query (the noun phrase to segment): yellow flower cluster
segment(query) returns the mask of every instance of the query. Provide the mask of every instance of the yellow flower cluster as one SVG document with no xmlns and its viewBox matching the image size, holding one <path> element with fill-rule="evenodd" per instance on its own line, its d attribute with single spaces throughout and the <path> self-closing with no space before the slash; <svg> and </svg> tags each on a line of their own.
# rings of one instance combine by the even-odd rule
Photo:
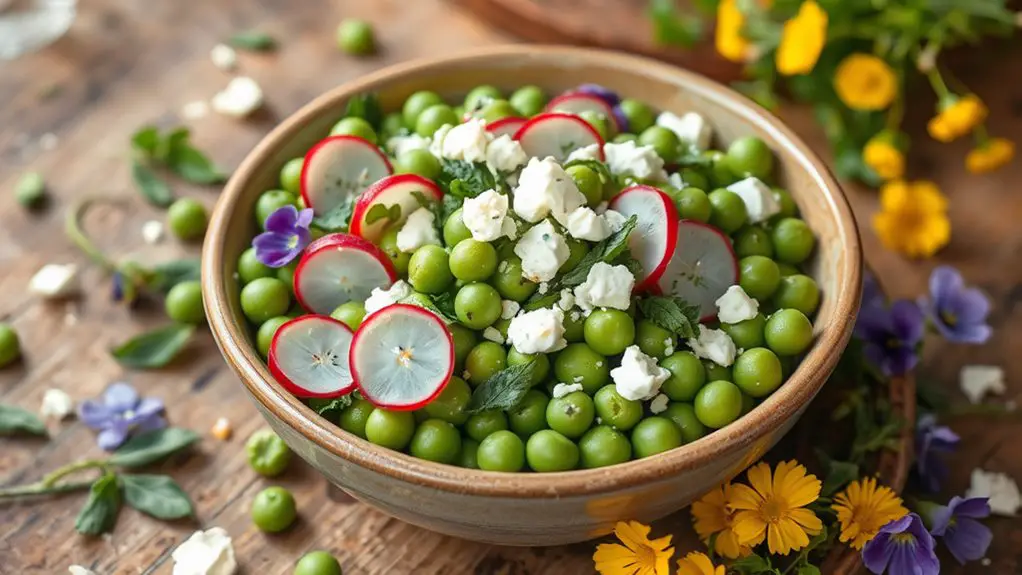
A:
<svg viewBox="0 0 1022 575">
<path fill-rule="evenodd" d="M 868 166 L 884 181 L 903 178 L 905 167 L 905 158 L 901 151 L 894 142 L 894 137 L 886 132 L 882 132 L 869 140 L 863 150 L 863 161 Z"/>
<path fill-rule="evenodd" d="M 834 76 L 834 88 L 839 98 L 845 105 L 854 110 L 873 111 L 886 109 L 898 95 L 898 81 L 895 73 L 888 63 L 875 55 L 856 53 L 848 56 L 839 63 Z"/>
<path fill-rule="evenodd" d="M 928 122 L 927 129 L 930 135 L 935 139 L 941 142 L 947 143 L 967 134 L 983 123 L 988 115 L 988 110 L 981 100 L 972 94 L 960 98 L 952 97 L 945 99 L 938 114 Z"/>
<path fill-rule="evenodd" d="M 982 143 L 966 155 L 966 166 L 969 172 L 976 174 L 984 173 L 996 170 L 1010 162 L 1014 158 L 1015 146 L 1013 142 L 1004 138 L 993 138 Z"/>
<path fill-rule="evenodd" d="M 947 200 L 934 183 L 927 181 L 906 182 L 899 179 L 885 183 L 881 189 L 880 196 L 881 211 L 874 215 L 873 227 L 881 241 L 887 248 L 911 257 L 930 257 L 950 241 L 950 222 L 947 215 Z"/>
<path fill-rule="evenodd" d="M 653 540 L 649 540 L 650 527 L 634 521 L 616 523 L 614 532 L 622 544 L 599 544 L 593 557 L 596 570 L 602 575 L 670 575 L 670 560 L 674 553 L 674 548 L 670 546 L 672 535 Z"/>
<path fill-rule="evenodd" d="M 839 540 L 848 543 L 852 548 L 859 550 L 876 535 L 880 528 L 892 521 L 899 519 L 908 513 L 901 500 L 891 489 L 885 486 L 879 486 L 875 478 L 866 478 L 853 482 L 841 493 L 836 496 L 832 507 L 837 515 L 841 528 Z"/>
</svg>

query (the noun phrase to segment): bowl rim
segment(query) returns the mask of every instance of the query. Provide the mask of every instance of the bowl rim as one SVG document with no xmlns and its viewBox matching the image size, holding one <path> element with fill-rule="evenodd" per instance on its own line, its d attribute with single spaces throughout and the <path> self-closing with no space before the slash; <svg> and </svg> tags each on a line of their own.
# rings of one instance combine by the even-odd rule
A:
<svg viewBox="0 0 1022 575">
<path fill-rule="evenodd" d="M 417 59 L 387 67 L 338 86 L 314 99 L 277 125 L 246 157 L 225 187 L 213 213 L 202 251 L 202 278 L 204 303 L 213 336 L 226 360 L 261 407 L 308 440 L 345 461 L 392 478 L 443 491 L 492 497 L 556 498 L 597 494 L 631 488 L 702 466 L 712 460 L 754 445 L 806 406 L 823 385 L 841 355 L 831 350 L 844 348 L 850 338 L 861 294 L 862 253 L 855 219 L 841 188 L 822 160 L 795 133 L 772 114 L 736 91 L 697 74 L 653 59 L 600 49 L 539 45 L 503 45 L 475 49 L 447 56 Z M 686 90 L 701 98 L 710 99 L 771 136 L 795 162 L 801 165 L 815 186 L 823 192 L 828 210 L 836 215 L 835 238 L 847 253 L 838 274 L 845 279 L 829 297 L 835 299 L 834 319 L 784 385 L 735 423 L 688 444 L 650 457 L 602 468 L 551 473 L 504 473 L 462 468 L 423 460 L 373 444 L 354 435 L 336 432 L 337 427 L 310 409 L 276 383 L 247 336 L 241 320 L 229 314 L 233 295 L 227 292 L 226 274 L 235 264 L 225 265 L 223 249 L 229 222 L 254 172 L 272 157 L 281 144 L 301 132 L 309 118 L 337 107 L 349 97 L 405 75 L 473 63 L 517 59 L 525 65 L 536 55 L 548 60 L 566 59 L 624 70 L 641 70 L 647 76 L 685 82 Z"/>
</svg>

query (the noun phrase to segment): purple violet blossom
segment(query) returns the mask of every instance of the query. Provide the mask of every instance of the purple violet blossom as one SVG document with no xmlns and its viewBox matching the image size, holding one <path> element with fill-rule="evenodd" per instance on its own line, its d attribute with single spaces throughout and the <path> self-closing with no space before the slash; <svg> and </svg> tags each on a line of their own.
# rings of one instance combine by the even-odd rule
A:
<svg viewBox="0 0 1022 575">
<path fill-rule="evenodd" d="M 132 386 L 123 382 L 117 382 L 107 386 L 100 399 L 83 401 L 78 408 L 78 418 L 91 429 L 98 431 L 97 444 L 106 451 L 112 451 L 125 442 L 132 431 L 149 431 L 165 427 L 167 423 L 162 414 L 164 406 L 161 400 L 154 398 L 140 398 Z"/>
<path fill-rule="evenodd" d="M 988 341 L 993 329 L 986 323 L 990 308 L 990 302 L 979 289 L 966 287 L 960 272 L 949 266 L 939 266 L 932 271 L 929 281 L 930 293 L 928 298 L 920 298 L 920 306 L 938 331 L 950 342 L 980 344 Z"/>
<path fill-rule="evenodd" d="M 862 552 L 862 558 L 866 567 L 874 574 L 903 575 L 937 575 L 940 571 L 940 564 L 935 554 L 934 539 L 926 529 L 920 517 L 914 512 L 901 518 L 890 522 L 881 528 L 875 537 L 866 544 Z"/>
<path fill-rule="evenodd" d="M 947 506 L 938 506 L 930 515 L 932 526 L 931 533 L 935 536 L 941 537 L 951 553 L 960 564 L 981 559 L 985 556 L 993 537 L 991 530 L 977 520 L 990 516 L 991 511 L 987 497 L 963 498 L 954 495 Z"/>
<path fill-rule="evenodd" d="M 617 106 L 620 102 L 620 98 L 617 93 L 601 85 L 593 83 L 587 83 L 578 86 L 575 91 L 582 93 L 598 97 L 612 107 Z"/>
<path fill-rule="evenodd" d="M 861 307 L 866 307 L 872 305 L 886 305 L 886 298 L 881 289 L 874 275 L 866 269 L 863 274 L 863 281 Z"/>
<path fill-rule="evenodd" d="M 297 257 L 309 243 L 311 238 L 309 227 L 313 218 L 313 209 L 304 209 L 300 211 L 293 205 L 286 205 L 279 208 L 269 215 L 265 222 L 265 231 L 254 238 L 253 243 L 258 261 L 272 268 L 279 268 L 285 266 Z"/>
<path fill-rule="evenodd" d="M 938 426 L 934 415 L 926 414 L 919 417 L 917 421 L 915 443 L 915 459 L 916 471 L 923 486 L 930 492 L 935 492 L 939 491 L 941 483 L 947 475 L 947 469 L 941 457 L 945 454 L 953 452 L 957 447 L 960 440 L 959 436 L 946 426 Z"/>
<path fill-rule="evenodd" d="M 924 335 L 924 318 L 920 309 L 915 303 L 907 300 L 898 300 L 888 307 L 879 303 L 861 307 L 855 328 L 855 333 L 864 343 L 863 351 L 867 360 L 887 376 L 901 375 L 913 369 L 918 361 L 917 348 Z"/>
</svg>

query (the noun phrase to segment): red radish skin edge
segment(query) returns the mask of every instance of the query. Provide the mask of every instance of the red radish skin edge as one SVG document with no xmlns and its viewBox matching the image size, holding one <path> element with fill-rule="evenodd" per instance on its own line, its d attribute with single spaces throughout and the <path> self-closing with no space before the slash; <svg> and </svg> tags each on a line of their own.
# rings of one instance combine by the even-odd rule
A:
<svg viewBox="0 0 1022 575">
<path fill-rule="evenodd" d="M 443 322 L 434 314 L 423 308 L 414 305 L 397 303 L 386 307 L 366 317 L 359 329 L 354 334 L 349 350 L 349 367 L 352 377 L 354 386 L 358 388 L 365 399 L 377 407 L 398 411 L 412 411 L 423 407 L 435 399 L 445 389 L 453 375 L 455 362 L 453 337 Z M 449 368 L 442 382 L 430 396 L 414 404 L 397 405 L 378 403 L 368 396 L 360 382 L 354 362 L 354 352 L 363 327 L 381 319 L 387 315 L 387 310 L 395 311 L 404 310 L 426 316 L 441 326 L 449 344 L 449 354 L 448 358 Z"/>
<path fill-rule="evenodd" d="M 376 153 L 382 160 L 386 166 L 389 173 L 393 174 L 393 167 L 386 155 L 370 142 L 361 137 L 350 135 L 337 135 L 328 137 L 320 141 L 311 148 L 304 157 L 302 168 L 300 175 L 300 193 L 306 208 L 314 208 L 308 193 L 308 170 L 309 160 L 324 146 L 337 141 L 344 141 L 351 140 L 366 145 Z"/>
<path fill-rule="evenodd" d="M 349 229 L 349 234 L 361 237 L 364 218 L 377 196 L 386 191 L 393 186 L 411 183 L 419 184 L 437 201 L 441 201 L 443 193 L 433 181 L 416 174 L 398 174 L 388 176 L 376 182 L 360 195 L 354 206 Z"/>
<path fill-rule="evenodd" d="M 596 102 L 604 109 L 604 114 L 610 121 L 614 122 L 615 127 L 621 132 L 626 132 L 614 112 L 614 108 L 605 101 L 594 94 L 589 94 L 584 92 L 570 91 L 562 94 L 556 97 L 547 104 L 545 110 L 552 111 L 556 107 L 559 102 L 570 99 L 584 99 Z"/>
<path fill-rule="evenodd" d="M 706 223 L 695 220 L 686 219 L 681 221 L 680 224 L 689 225 L 696 225 L 707 229 L 719 237 L 727 249 L 731 257 L 733 272 L 732 285 L 738 284 L 740 271 L 737 257 L 731 242 L 725 234 L 716 228 Z M 700 318 L 700 323 L 706 323 L 716 319 L 717 313 L 711 313 Z"/>
<path fill-rule="evenodd" d="M 637 293 L 645 291 L 656 294 L 661 292 L 657 284 L 665 272 L 677 248 L 679 233 L 679 220 L 676 208 L 668 195 L 661 190 L 652 186 L 638 184 L 627 187 L 615 196 L 608 207 L 613 210 L 614 203 L 625 194 L 631 192 L 643 192 L 652 191 L 657 193 L 664 204 L 667 220 L 667 235 L 666 242 L 667 250 L 657 267 L 653 270 L 640 282 L 635 285 L 633 292 Z M 672 221 L 676 225 L 671 225 Z"/>
<path fill-rule="evenodd" d="M 527 132 L 532 127 L 536 124 L 548 119 L 565 119 L 582 126 L 591 134 L 598 146 L 599 157 L 600 161 L 605 161 L 605 157 L 603 147 L 605 143 L 603 139 L 595 129 L 589 123 L 577 116 L 572 114 L 557 112 L 547 112 L 530 118 L 512 137 L 513 140 L 520 140 Z"/>
<path fill-rule="evenodd" d="M 515 132 L 528 121 L 526 118 L 516 117 L 507 117 L 489 123 L 485 128 L 487 132 L 493 133 L 509 125 L 516 125 L 517 127 L 515 131 L 510 134 L 513 138 Z"/>
<path fill-rule="evenodd" d="M 370 253 L 384 268 L 392 284 L 397 281 L 398 277 L 395 269 L 386 254 L 374 244 L 362 238 L 348 234 L 339 232 L 325 236 L 316 240 L 306 247 L 295 270 L 294 279 L 294 291 L 295 297 L 301 307 L 307 311 L 313 313 L 301 294 L 301 282 L 302 272 L 308 260 L 315 256 L 319 251 L 329 247 L 347 247 L 364 251 Z"/>
<path fill-rule="evenodd" d="M 278 328 L 272 337 L 268 355 L 268 365 L 271 373 L 280 385 L 297 397 L 306 398 L 331 399 L 345 395 L 355 389 L 354 381 L 347 386 L 336 392 L 324 393 L 320 394 L 311 392 L 296 384 L 280 370 L 275 359 L 277 346 L 279 339 L 286 329 L 294 324 L 310 321 L 327 321 L 343 327 L 348 332 L 352 331 L 346 324 L 328 316 L 315 314 L 301 316 L 287 321 Z M 350 361 L 350 345 L 349 347 L 349 363 Z M 351 339 L 353 346 L 354 338 Z"/>
</svg>

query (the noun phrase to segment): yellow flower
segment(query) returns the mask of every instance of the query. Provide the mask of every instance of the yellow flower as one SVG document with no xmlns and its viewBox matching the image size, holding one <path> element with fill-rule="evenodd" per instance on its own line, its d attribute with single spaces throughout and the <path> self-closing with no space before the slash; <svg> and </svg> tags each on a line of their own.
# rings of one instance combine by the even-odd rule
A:
<svg viewBox="0 0 1022 575">
<path fill-rule="evenodd" d="M 812 71 L 825 45 L 827 36 L 828 15 L 815 0 L 807 0 L 801 4 L 797 14 L 784 24 L 782 35 L 776 55 L 776 65 L 779 72 L 784 75 L 806 74 Z"/>
<path fill-rule="evenodd" d="M 753 546 L 757 545 L 766 539 L 770 553 L 782 555 L 804 548 L 809 542 L 809 535 L 816 535 L 822 531 L 822 522 L 812 511 L 803 508 L 819 498 L 821 483 L 815 476 L 806 474 L 806 469 L 795 461 L 779 462 L 772 478 L 769 465 L 761 463 L 751 468 L 747 475 L 751 487 L 741 484 L 735 485 L 731 506 L 738 511 L 734 518 L 734 530 L 742 544 Z"/>
<path fill-rule="evenodd" d="M 723 566 L 714 566 L 708 556 L 702 553 L 696 552 L 688 553 L 684 558 L 679 559 L 678 567 L 679 567 L 678 575 L 726 575 L 726 568 Z"/>
<path fill-rule="evenodd" d="M 1004 138 L 994 138 L 981 144 L 967 154 L 966 159 L 966 166 L 969 172 L 979 174 L 996 170 L 1010 162 L 1014 156 L 1015 146 L 1013 142 Z"/>
<path fill-rule="evenodd" d="M 738 7 L 737 0 L 721 0 L 718 6 L 715 39 L 716 50 L 725 58 L 735 62 L 744 62 L 748 57 L 750 46 L 749 42 L 742 36 L 742 30 L 745 21 L 744 16 Z"/>
<path fill-rule="evenodd" d="M 747 556 L 751 551 L 750 547 L 739 544 L 738 539 L 733 529 L 733 518 L 734 512 L 730 505 L 730 500 L 733 495 L 733 488 L 731 484 L 725 484 L 714 489 L 692 504 L 691 511 L 694 521 L 694 527 L 698 535 L 704 542 L 708 542 L 711 536 L 718 535 L 714 540 L 714 551 L 727 558 L 732 559 Z"/>
<path fill-rule="evenodd" d="M 870 139 L 863 149 L 863 161 L 883 180 L 901 179 L 904 175 L 905 159 L 903 154 L 886 134 L 881 134 Z"/>
<path fill-rule="evenodd" d="M 902 500 L 887 486 L 878 486 L 875 478 L 866 478 L 853 482 L 842 492 L 836 496 L 832 506 L 837 515 L 841 527 L 840 542 L 849 542 L 852 548 L 859 550 L 876 535 L 879 529 L 889 522 L 905 516 L 908 512 L 902 504 Z"/>
<path fill-rule="evenodd" d="M 618 544 L 599 544 L 593 557 L 596 570 L 602 575 L 669 575 L 669 562 L 674 553 L 674 548 L 670 546 L 672 535 L 652 540 L 648 538 L 650 527 L 634 521 L 618 522 L 615 526 L 615 533 L 624 545 Z"/>
<path fill-rule="evenodd" d="M 883 60 L 873 55 L 857 53 L 848 56 L 839 64 L 835 73 L 834 86 L 837 94 L 844 104 L 855 110 L 880 110 L 888 107 L 897 95 L 898 81 L 892 68 Z"/>
<path fill-rule="evenodd" d="M 874 215 L 873 226 L 880 240 L 887 248 L 911 257 L 929 257 L 947 244 L 950 238 L 950 224 L 947 214 L 947 201 L 935 184 L 927 181 L 907 182 L 897 180 L 886 183 L 881 189 L 880 196 L 881 211 Z"/>
<path fill-rule="evenodd" d="M 941 142 L 947 143 L 969 133 L 986 119 L 988 112 L 987 108 L 980 99 L 973 95 L 967 95 L 960 98 L 952 97 L 947 99 L 942 103 L 940 112 L 928 122 L 927 129 L 930 135 L 935 139 Z"/>
</svg>

